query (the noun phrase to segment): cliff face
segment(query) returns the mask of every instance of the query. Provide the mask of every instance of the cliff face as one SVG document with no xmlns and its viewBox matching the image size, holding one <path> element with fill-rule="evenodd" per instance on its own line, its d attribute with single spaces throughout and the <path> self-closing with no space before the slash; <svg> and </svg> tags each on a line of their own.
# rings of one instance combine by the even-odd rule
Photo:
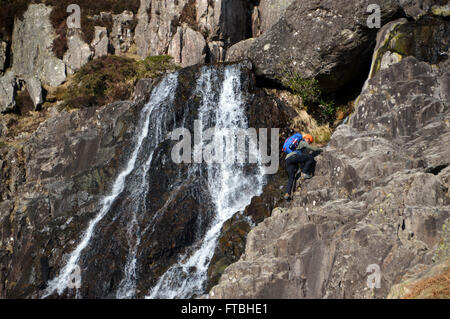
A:
<svg viewBox="0 0 450 319">
<path fill-rule="evenodd" d="M 82 297 L 101 298 L 189 297 L 209 292 L 209 298 L 379 298 L 429 295 L 424 288 L 432 282 L 441 282 L 448 272 L 450 203 L 450 134 L 449 11 L 447 1 L 352 1 L 284 0 L 269 1 L 143 0 L 132 11 L 98 12 L 91 17 L 93 35 L 74 28 L 63 33 L 52 25 L 51 1 L 31 5 L 15 21 L 11 39 L 0 38 L 0 298 Z M 323 92 L 342 98 L 358 93 L 353 114 L 337 127 L 318 161 L 314 179 L 301 181 L 291 203 L 280 200 L 286 180 L 282 161 L 279 173 L 257 181 L 253 165 L 217 175 L 208 165 L 175 164 L 170 158 L 174 142 L 165 137 L 175 127 L 187 127 L 192 133 L 195 119 L 211 125 L 242 113 L 236 120 L 254 128 L 280 128 L 280 144 L 294 130 L 309 132 L 315 125 L 302 109 L 302 100 L 281 87 L 287 70 L 298 76 L 301 81 L 316 78 Z M 130 100 L 105 105 L 61 110 L 58 95 L 65 82 L 91 60 L 114 54 L 142 59 L 150 55 L 169 54 L 182 69 L 172 74 L 139 81 Z M 81 269 L 82 285 L 78 290 L 67 289 L 64 275 L 73 270 L 73 255 Z M 375 3 L 381 6 L 381 29 L 367 27 L 367 5 Z M 103 74 L 96 74 L 95 81 L 78 84 L 95 92 L 105 92 Z M 370 289 L 366 281 L 373 267 L 380 267 L 380 288 Z M 122 71 L 125 83 L 114 83 L 117 90 L 130 84 L 131 61 Z M 203 247 L 211 226 L 217 227 L 216 245 Z M 217 224 L 219 206 L 231 215 Z M 29 109 L 22 110 L 24 92 L 29 96 Z M 217 199 L 222 195 L 231 198 L 225 207 Z M 201 249 L 209 253 L 189 264 Z M 214 184 L 226 181 L 226 191 Z M 86 246 L 82 246 L 85 234 L 90 233 Z M 222 106 L 228 112 L 216 117 Z M 233 201 L 245 203 L 244 207 L 233 205 Z M 71 93 L 77 86 L 70 82 Z"/>
<path fill-rule="evenodd" d="M 444 261 L 449 258 L 448 232 L 444 226 L 450 218 L 449 180 L 450 176 L 450 124 L 449 83 L 450 77 L 448 60 L 433 67 L 412 57 L 408 57 L 379 72 L 368 82 L 357 103 L 355 112 L 347 124 L 343 124 L 337 128 L 323 154 L 318 157 L 315 177 L 308 181 L 301 181 L 292 203 L 286 203 L 272 211 L 272 216 L 250 231 L 244 253 L 240 260 L 226 269 L 218 285 L 212 288 L 208 296 L 215 298 L 385 298 L 393 285 L 405 278 L 425 272 L 435 263 Z M 381 285 L 379 289 L 368 289 L 366 267 L 377 264 L 381 271 Z"/>
</svg>

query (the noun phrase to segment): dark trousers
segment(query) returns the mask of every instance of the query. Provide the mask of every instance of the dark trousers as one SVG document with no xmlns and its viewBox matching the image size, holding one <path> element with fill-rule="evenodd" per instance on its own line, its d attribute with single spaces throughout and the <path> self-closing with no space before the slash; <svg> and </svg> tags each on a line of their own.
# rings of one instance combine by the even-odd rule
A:
<svg viewBox="0 0 450 319">
<path fill-rule="evenodd" d="M 286 160 L 286 169 L 288 173 L 288 178 L 289 176 L 288 183 L 286 189 L 286 193 L 291 194 L 294 182 L 296 178 L 296 173 L 299 167 L 299 164 L 303 172 L 311 175 L 315 167 L 315 161 L 313 156 L 305 154 L 295 154 L 291 156 Z M 297 176 L 297 180 L 298 178 L 300 176 Z"/>
</svg>

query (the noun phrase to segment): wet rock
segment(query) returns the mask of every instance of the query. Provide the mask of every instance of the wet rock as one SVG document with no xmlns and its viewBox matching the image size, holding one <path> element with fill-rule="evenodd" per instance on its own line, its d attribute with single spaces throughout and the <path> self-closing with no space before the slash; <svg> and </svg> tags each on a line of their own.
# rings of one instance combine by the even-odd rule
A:
<svg viewBox="0 0 450 319">
<path fill-rule="evenodd" d="M 182 65 L 180 66 L 185 67 L 205 62 L 206 54 L 206 43 L 203 37 L 200 33 L 193 30 L 186 25 L 181 26 L 183 27 L 178 27 L 177 31 L 174 36 L 169 46 L 168 50 L 168 54 L 174 58 L 174 63 Z"/>
<path fill-rule="evenodd" d="M 225 59 L 224 43 L 220 41 L 211 41 L 213 42 L 208 42 L 209 56 L 209 62 L 223 62 Z"/>
<path fill-rule="evenodd" d="M 108 53 L 109 40 L 108 36 L 107 29 L 104 27 L 95 26 L 95 29 L 94 38 L 91 44 L 91 46 L 94 50 L 94 58 L 98 58 L 104 56 L 106 56 Z"/>
<path fill-rule="evenodd" d="M 43 4 L 31 4 L 25 13 L 22 20 L 15 20 L 11 49 L 13 58 L 12 69 L 15 75 L 22 79 L 33 77 L 37 77 L 43 83 L 52 86 L 57 86 L 64 82 L 66 78 L 66 70 L 64 62 L 57 58 L 52 51 L 53 40 L 55 36 L 54 30 L 50 20 L 50 16 L 52 8 L 48 7 Z"/>
<path fill-rule="evenodd" d="M 73 74 L 84 65 L 91 59 L 93 54 L 89 45 L 82 40 L 81 35 L 81 31 L 77 29 L 68 29 L 67 41 L 68 49 L 64 55 L 63 60 L 67 67 L 67 72 L 69 75 Z"/>
<path fill-rule="evenodd" d="M 354 1 L 347 3 L 333 1 L 297 0 L 291 4 L 277 23 L 255 41 L 249 50 L 249 57 L 254 66 L 256 74 L 279 84 L 283 74 L 283 68 L 289 68 L 305 78 L 317 77 L 324 92 L 335 92 L 350 82 L 354 76 L 363 70 L 371 54 L 372 45 L 374 45 L 377 29 L 371 29 L 367 27 L 367 20 L 369 15 L 367 12 L 368 2 Z M 369 3 L 378 4 L 382 8 L 381 19 L 383 25 L 401 14 L 401 9 L 396 2 L 381 0 Z"/>
<path fill-rule="evenodd" d="M 295 195 L 291 203 L 281 204 L 282 208 L 250 231 L 244 252 L 239 261 L 226 268 L 218 284 L 210 290 L 209 298 L 385 298 L 390 292 L 393 285 L 401 282 L 403 276 L 418 265 L 431 266 L 435 260 L 446 235 L 443 226 L 450 218 L 450 198 L 448 192 L 448 150 L 436 145 L 448 145 L 450 136 L 448 93 L 441 90 L 448 85 L 449 75 L 444 63 L 435 68 L 412 57 L 407 57 L 374 75 L 363 92 L 349 123 L 338 127 L 325 150 L 317 159 L 316 173 L 313 179 L 300 182 L 300 192 Z M 378 265 L 380 270 L 380 287 L 370 289 L 367 283 L 370 265 Z"/>
<path fill-rule="evenodd" d="M 0 113 L 8 111 L 14 110 L 15 106 L 16 106 L 14 98 L 15 94 L 16 81 L 13 72 L 9 70 L 4 76 L 0 77 Z"/>
</svg>

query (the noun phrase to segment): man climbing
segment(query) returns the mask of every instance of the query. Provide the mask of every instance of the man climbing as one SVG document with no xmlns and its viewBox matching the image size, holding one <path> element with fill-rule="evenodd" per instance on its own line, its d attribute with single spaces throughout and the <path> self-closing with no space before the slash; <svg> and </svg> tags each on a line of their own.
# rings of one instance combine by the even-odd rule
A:
<svg viewBox="0 0 450 319">
<path fill-rule="evenodd" d="M 296 176 L 300 164 L 301 170 L 304 174 L 304 179 L 308 179 L 312 178 L 315 168 L 316 161 L 315 161 L 314 157 L 321 153 L 323 150 L 314 146 L 310 145 L 314 140 L 311 134 L 306 134 L 298 144 L 293 151 L 289 152 L 286 158 L 286 169 L 288 173 L 289 178 L 284 197 L 286 200 L 290 199 L 291 194 L 294 182 L 300 176 Z"/>
</svg>

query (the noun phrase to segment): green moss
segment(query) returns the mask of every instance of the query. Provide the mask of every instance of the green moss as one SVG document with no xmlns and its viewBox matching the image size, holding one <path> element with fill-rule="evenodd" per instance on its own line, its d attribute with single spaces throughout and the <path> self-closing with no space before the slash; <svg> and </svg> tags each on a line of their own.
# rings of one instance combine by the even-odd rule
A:
<svg viewBox="0 0 450 319">
<path fill-rule="evenodd" d="M 439 16 L 445 17 L 449 17 L 450 15 L 450 6 L 448 5 L 440 7 L 438 6 L 433 6 L 432 11 L 433 14 Z"/>
</svg>

